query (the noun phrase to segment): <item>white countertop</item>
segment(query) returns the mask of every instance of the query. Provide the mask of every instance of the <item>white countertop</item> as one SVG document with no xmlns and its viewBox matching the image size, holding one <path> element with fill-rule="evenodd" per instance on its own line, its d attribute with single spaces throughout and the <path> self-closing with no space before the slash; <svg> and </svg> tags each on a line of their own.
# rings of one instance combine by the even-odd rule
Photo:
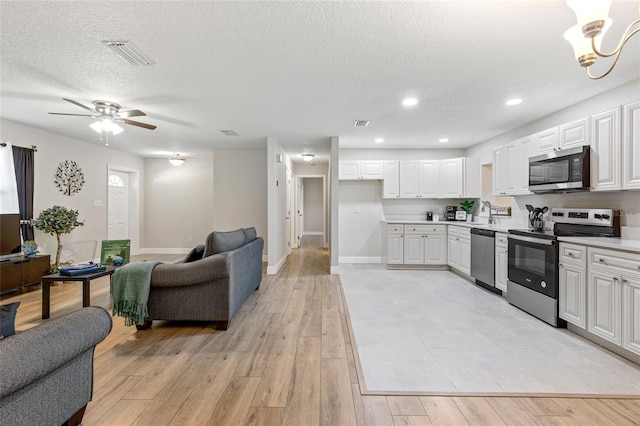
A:
<svg viewBox="0 0 640 426">
<path fill-rule="evenodd" d="M 623 250 L 633 252 L 640 253 L 640 240 L 634 239 L 614 237 L 558 237 L 559 241 L 589 246 L 598 247 L 616 250 Z M 477 228 L 497 231 L 507 233 L 510 227 L 502 224 L 495 225 L 495 224 L 490 225 L 485 223 L 456 221 L 437 221 L 415 220 L 403 220 L 383 219 L 382 223 L 407 224 L 444 225 L 461 226 L 471 228 Z M 523 229 L 521 228 L 513 228 L 516 229 Z"/>
</svg>

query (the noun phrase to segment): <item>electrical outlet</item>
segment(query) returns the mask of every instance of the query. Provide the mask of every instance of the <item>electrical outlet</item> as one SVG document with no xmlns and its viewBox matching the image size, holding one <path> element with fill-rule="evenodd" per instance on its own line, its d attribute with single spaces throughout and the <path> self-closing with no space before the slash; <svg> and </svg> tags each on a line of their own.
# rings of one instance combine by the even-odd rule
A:
<svg viewBox="0 0 640 426">
<path fill-rule="evenodd" d="M 358 206 L 356 206 L 355 211 L 356 215 L 358 213 L 360 213 L 360 207 Z"/>
</svg>

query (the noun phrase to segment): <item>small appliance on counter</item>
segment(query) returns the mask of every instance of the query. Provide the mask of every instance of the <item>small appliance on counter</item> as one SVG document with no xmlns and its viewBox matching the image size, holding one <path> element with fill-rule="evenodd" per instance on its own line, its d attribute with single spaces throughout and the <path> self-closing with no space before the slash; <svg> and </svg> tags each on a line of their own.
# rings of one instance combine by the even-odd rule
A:
<svg viewBox="0 0 640 426">
<path fill-rule="evenodd" d="M 467 213 L 464 211 L 456 211 L 455 214 L 455 220 L 458 221 L 466 221 L 467 217 Z"/>
<path fill-rule="evenodd" d="M 444 219 L 447 221 L 454 221 L 456 220 L 456 216 L 457 206 L 446 206 L 445 209 L 444 215 Z"/>
<path fill-rule="evenodd" d="M 432 221 L 434 220 L 433 216 L 433 212 L 427 212 L 426 215 L 426 220 L 428 221 Z"/>
<path fill-rule="evenodd" d="M 529 213 L 528 215 L 529 223 L 530 228 L 535 232 L 543 232 L 543 215 L 548 212 L 549 209 L 546 206 L 541 208 L 532 206 L 527 203 L 526 207 Z"/>
</svg>

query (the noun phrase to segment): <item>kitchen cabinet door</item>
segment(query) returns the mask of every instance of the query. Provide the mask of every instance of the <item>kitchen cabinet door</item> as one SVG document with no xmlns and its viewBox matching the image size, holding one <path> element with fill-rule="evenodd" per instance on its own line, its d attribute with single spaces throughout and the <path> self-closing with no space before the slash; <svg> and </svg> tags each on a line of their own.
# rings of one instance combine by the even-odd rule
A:
<svg viewBox="0 0 640 426">
<path fill-rule="evenodd" d="M 424 264 L 424 257 L 425 249 L 424 236 L 419 234 L 404 234 L 404 264 Z"/>
<path fill-rule="evenodd" d="M 558 127 L 558 149 L 560 150 L 578 147 L 579 146 L 589 145 L 589 124 L 587 118 L 564 124 Z"/>
<path fill-rule="evenodd" d="M 400 161 L 400 198 L 419 198 L 419 161 L 415 160 L 416 161 Z"/>
<path fill-rule="evenodd" d="M 559 269 L 559 317 L 569 322 L 584 329 L 586 328 L 586 312 L 587 298 L 586 293 L 587 287 L 586 283 L 585 268 L 583 268 L 568 264 L 560 264 Z"/>
<path fill-rule="evenodd" d="M 400 165 L 399 161 L 385 161 L 383 165 L 384 172 L 383 181 L 383 198 L 387 199 L 392 198 L 399 198 L 400 194 Z"/>
<path fill-rule="evenodd" d="M 441 189 L 440 193 L 440 197 L 445 198 L 460 198 L 464 196 L 464 171 L 463 158 L 457 158 L 453 159 L 441 160 L 441 178 L 440 185 Z"/>
<path fill-rule="evenodd" d="M 422 160 L 418 162 L 419 198 L 437 198 L 441 195 L 440 187 L 441 183 L 440 160 Z"/>
<path fill-rule="evenodd" d="M 624 304 L 623 307 L 623 347 L 635 353 L 640 355 L 640 279 L 626 276 L 622 276 L 622 287 Z"/>
<path fill-rule="evenodd" d="M 446 235 L 431 234 L 431 235 L 424 235 L 424 263 L 431 265 L 447 265 L 446 253 Z"/>
<path fill-rule="evenodd" d="M 448 265 L 456 269 L 460 269 L 460 238 L 456 235 L 448 235 L 448 244 L 447 248 L 448 256 Z"/>
<path fill-rule="evenodd" d="M 543 154 L 549 152 L 556 151 L 558 146 L 558 130 L 557 126 L 537 133 L 533 135 L 534 141 L 534 145 L 535 155 Z"/>
<path fill-rule="evenodd" d="M 376 161 L 361 161 L 360 168 L 361 179 L 368 180 L 376 180 L 383 179 L 384 175 L 383 170 L 383 161 Z"/>
<path fill-rule="evenodd" d="M 464 238 L 460 238 L 460 263 L 459 270 L 470 276 L 471 249 L 470 239 Z"/>
<path fill-rule="evenodd" d="M 588 281 L 588 296 L 587 327 L 588 331 L 611 342 L 621 345 L 622 341 L 621 330 L 622 315 L 621 296 L 621 285 L 619 276 L 603 271 L 589 268 Z"/>
<path fill-rule="evenodd" d="M 591 155 L 590 159 L 591 167 L 591 186 L 594 191 L 621 190 L 621 168 L 620 107 L 615 108 L 592 116 L 590 121 L 591 147 Z"/>
<path fill-rule="evenodd" d="M 499 196 L 506 195 L 506 186 L 505 181 L 506 171 L 506 164 L 504 150 L 504 146 L 500 146 L 492 149 L 492 192 L 494 196 Z"/>
<path fill-rule="evenodd" d="M 387 237 L 387 264 L 404 264 L 404 239 L 402 233 L 389 233 Z"/>
<path fill-rule="evenodd" d="M 359 179 L 360 173 L 360 161 L 339 161 L 339 180 L 355 180 Z"/>
<path fill-rule="evenodd" d="M 508 291 L 507 290 L 508 260 L 508 249 L 503 247 L 495 247 L 495 284 L 496 288 L 504 292 Z"/>
<path fill-rule="evenodd" d="M 523 165 L 521 144 L 517 141 L 512 142 L 504 145 L 505 169 L 506 175 L 504 179 L 504 190 L 506 194 L 513 194 L 517 193 L 522 185 L 522 177 Z"/>
<path fill-rule="evenodd" d="M 623 165 L 623 170 L 622 189 L 640 189 L 640 100 L 623 106 L 623 153 L 622 157 Z"/>
</svg>

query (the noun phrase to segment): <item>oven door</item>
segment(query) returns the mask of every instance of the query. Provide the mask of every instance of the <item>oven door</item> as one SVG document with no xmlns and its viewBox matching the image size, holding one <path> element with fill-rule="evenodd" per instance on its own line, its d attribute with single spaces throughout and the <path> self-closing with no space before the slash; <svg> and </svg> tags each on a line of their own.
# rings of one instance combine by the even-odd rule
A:
<svg viewBox="0 0 640 426">
<path fill-rule="evenodd" d="M 558 252 L 557 241 L 525 236 L 508 234 L 508 279 L 513 282 L 524 286 L 530 289 L 546 295 L 555 299 L 558 297 Z"/>
</svg>

